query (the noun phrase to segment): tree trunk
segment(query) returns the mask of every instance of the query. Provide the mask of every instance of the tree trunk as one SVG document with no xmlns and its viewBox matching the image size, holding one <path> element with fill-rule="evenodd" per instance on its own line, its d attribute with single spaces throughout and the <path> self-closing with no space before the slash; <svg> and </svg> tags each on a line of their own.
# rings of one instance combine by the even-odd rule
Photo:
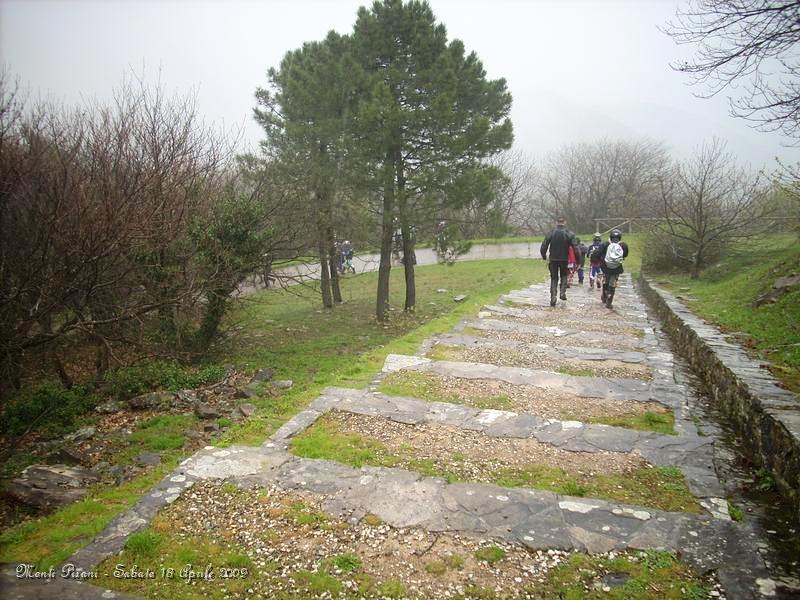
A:
<svg viewBox="0 0 800 600">
<path fill-rule="evenodd" d="M 335 256 L 336 252 L 335 247 L 330 248 L 329 266 L 331 286 L 332 294 L 334 303 L 338 304 L 342 302 L 342 297 L 341 293 L 339 272 L 337 270 L 337 257 Z"/>
<path fill-rule="evenodd" d="M 691 279 L 699 279 L 701 269 L 703 260 L 702 248 L 698 248 L 693 258 L 691 270 Z"/>
<path fill-rule="evenodd" d="M 403 244 L 403 258 L 405 282 L 405 299 L 404 310 L 413 312 L 415 309 L 415 301 L 416 297 L 415 290 L 415 276 L 414 265 L 415 259 L 414 240 L 411 234 L 411 228 L 406 216 L 401 211 L 401 224 Z"/>
<path fill-rule="evenodd" d="M 320 268 L 320 287 L 323 305 L 326 308 L 333 308 L 333 303 L 330 285 L 330 275 L 324 231 L 321 226 L 318 235 L 318 245 Z"/>
<path fill-rule="evenodd" d="M 209 348 L 212 342 L 216 336 L 225 311 L 227 298 L 232 290 L 216 289 L 209 292 L 206 296 L 207 301 L 204 310 L 204 312 L 197 339 L 198 343 L 198 349 L 201 353 L 205 353 Z"/>
<path fill-rule="evenodd" d="M 337 262 L 338 260 L 333 229 L 332 210 L 329 202 L 327 208 L 325 217 L 327 221 L 326 226 L 326 240 L 328 245 L 331 288 L 334 302 L 338 304 L 342 302 L 340 286 L 339 273 L 337 269 Z"/>
<path fill-rule="evenodd" d="M 416 295 L 415 290 L 415 281 L 414 264 L 415 260 L 414 245 L 415 240 L 412 238 L 408 212 L 407 199 L 405 193 L 405 182 L 404 171 L 401 157 L 399 151 L 396 156 L 397 184 L 398 202 L 403 244 L 403 259 L 405 282 L 405 296 L 404 311 L 414 312 L 415 308 Z"/>
<path fill-rule="evenodd" d="M 384 189 L 382 219 L 382 229 L 380 255 L 380 262 L 378 272 L 378 281 L 376 303 L 376 317 L 379 322 L 385 322 L 387 318 L 387 312 L 389 305 L 389 282 L 391 267 L 391 259 L 393 228 L 392 222 L 394 199 L 394 185 L 393 170 L 391 161 L 387 160 L 384 169 Z"/>
<path fill-rule="evenodd" d="M 108 348 L 101 339 L 96 339 L 95 375 L 95 379 L 98 383 L 102 381 L 106 372 L 108 371 L 110 354 Z"/>
</svg>

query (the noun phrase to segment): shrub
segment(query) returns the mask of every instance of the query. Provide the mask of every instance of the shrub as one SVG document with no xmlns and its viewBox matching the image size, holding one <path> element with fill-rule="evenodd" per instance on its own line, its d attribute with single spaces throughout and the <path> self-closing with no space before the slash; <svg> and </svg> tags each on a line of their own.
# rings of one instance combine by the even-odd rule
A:
<svg viewBox="0 0 800 600">
<path fill-rule="evenodd" d="M 23 434 L 29 429 L 36 429 L 54 437 L 66 433 L 81 424 L 80 417 L 96 405 L 97 399 L 88 386 L 74 386 L 68 390 L 59 382 L 45 382 L 22 391 L 9 401 L 0 420 L 0 434 L 16 436 Z"/>
<path fill-rule="evenodd" d="M 646 236 L 642 254 L 642 265 L 645 270 L 657 272 L 667 272 L 679 270 L 687 271 L 691 268 L 696 249 L 692 242 L 673 236 L 661 231 L 653 231 Z M 703 249 L 703 265 L 713 264 L 719 261 L 725 251 L 724 242 L 718 241 Z"/>
<path fill-rule="evenodd" d="M 145 364 L 120 368 L 108 373 L 105 379 L 111 393 L 120 399 L 134 396 L 157 389 L 164 389 L 172 391 L 195 387 L 221 379 L 224 374 L 224 367 L 215 364 L 205 365 L 195 369 L 184 367 L 175 362 L 165 361 L 158 361 Z"/>
</svg>

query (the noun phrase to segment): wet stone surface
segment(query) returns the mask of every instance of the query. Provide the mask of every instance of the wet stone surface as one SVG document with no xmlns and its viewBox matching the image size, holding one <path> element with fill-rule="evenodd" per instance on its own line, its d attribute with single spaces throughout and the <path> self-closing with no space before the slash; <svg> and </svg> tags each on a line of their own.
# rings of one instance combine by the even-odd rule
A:
<svg viewBox="0 0 800 600">
<path fill-rule="evenodd" d="M 592 554 L 659 549 L 672 551 L 698 573 L 713 573 L 719 585 L 712 591 L 725 598 L 782 597 L 788 578 L 776 582 L 765 559 L 763 533 L 746 518 L 742 523 L 731 520 L 726 494 L 730 488 L 718 478 L 716 466 L 725 461 L 717 429 L 696 411 L 689 384 L 676 380 L 676 362 L 627 276 L 622 278 L 612 311 L 600 306 L 597 293 L 578 288 L 569 289 L 567 302 L 550 309 L 547 282 L 507 294 L 454 331 L 464 337 L 464 327 L 501 332 L 519 324 L 519 335 L 556 336 L 561 332 L 594 342 L 558 344 L 543 352 L 565 364 L 608 361 L 611 351 L 621 350 L 619 364 L 649 368 L 653 378 L 583 376 L 479 361 L 446 361 L 425 359 L 435 340 L 426 340 L 417 356 L 388 356 L 384 370 L 369 390 L 327 389 L 303 411 L 294 416 L 258 448 L 206 448 L 179 466 L 129 511 L 119 516 L 88 546 L 78 551 L 70 560 L 89 569 L 119 551 L 130 534 L 147 526 L 160 509 L 176 510 L 176 523 L 184 507 L 195 506 L 195 514 L 208 510 L 206 533 L 236 526 L 229 513 L 211 514 L 216 504 L 213 480 L 224 480 L 242 487 L 259 486 L 274 494 L 300 494 L 317 509 L 354 527 L 351 543 L 370 545 L 359 525 L 369 519 L 389 527 L 376 542 L 378 548 L 402 547 L 408 529 L 424 545 L 445 533 L 449 542 L 440 548 L 435 541 L 430 552 L 448 552 L 462 538 L 507 546 L 509 552 L 587 552 Z M 295 457 L 290 450 L 291 440 L 330 415 L 347 413 L 368 433 L 379 426 L 398 444 L 404 444 L 398 431 L 441 431 L 440 444 L 479 437 L 497 448 L 522 446 L 493 458 L 511 464 L 524 458 L 523 445 L 596 463 L 598 471 L 609 454 L 680 471 L 702 512 L 668 512 L 633 504 L 518 487 L 505 487 L 488 483 L 453 483 L 399 467 L 351 466 L 336 461 Z M 375 391 L 382 377 L 405 370 L 474 382 L 496 381 L 498 386 L 516 386 L 623 405 L 657 403 L 674 411 L 676 436 L 569 420 L 559 420 L 535 412 L 485 409 L 459 404 L 385 395 Z M 235 534 L 237 542 L 258 554 L 292 551 L 292 540 L 269 541 L 248 539 L 244 532 L 257 530 L 265 517 L 259 509 L 237 514 L 244 524 Z M 500 573 L 497 585 L 518 595 L 526 576 L 511 567 L 512 579 Z M 507 338 L 472 335 L 490 342 L 540 343 L 513 335 Z M 333 553 L 345 548 L 340 537 L 320 541 Z M 614 336 L 605 348 L 596 341 L 598 333 Z M 450 584 L 449 574 L 435 585 Z M 612 588 L 613 578 L 600 584 Z M 397 546 L 381 546 L 391 539 Z M 411 553 L 420 546 L 409 544 Z"/>
</svg>

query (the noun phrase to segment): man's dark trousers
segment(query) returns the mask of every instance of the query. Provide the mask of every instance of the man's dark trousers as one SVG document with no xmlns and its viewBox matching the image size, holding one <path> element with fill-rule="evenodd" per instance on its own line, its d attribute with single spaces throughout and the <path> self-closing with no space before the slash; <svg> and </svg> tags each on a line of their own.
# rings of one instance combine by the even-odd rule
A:
<svg viewBox="0 0 800 600">
<path fill-rule="evenodd" d="M 551 281 L 550 292 L 550 302 L 555 305 L 558 293 L 560 290 L 561 299 L 566 301 L 566 295 L 568 272 L 568 265 L 567 261 L 555 261 L 551 260 L 549 263 L 549 269 Z"/>
</svg>

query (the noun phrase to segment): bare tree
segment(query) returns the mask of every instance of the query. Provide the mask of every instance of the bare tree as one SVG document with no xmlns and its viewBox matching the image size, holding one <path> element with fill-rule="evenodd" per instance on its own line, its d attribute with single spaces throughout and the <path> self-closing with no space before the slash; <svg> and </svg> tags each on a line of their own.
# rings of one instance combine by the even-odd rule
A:
<svg viewBox="0 0 800 600">
<path fill-rule="evenodd" d="M 511 149 L 498 154 L 491 158 L 489 162 L 501 171 L 505 177 L 496 184 L 494 203 L 492 203 L 490 216 L 494 217 L 494 221 L 485 225 L 487 229 L 494 227 L 497 231 L 491 232 L 487 231 L 486 237 L 500 237 L 499 232 L 504 234 L 514 230 L 531 230 L 533 213 L 531 207 L 538 179 L 539 173 L 534 160 L 518 150 Z"/>
<path fill-rule="evenodd" d="M 660 208 L 657 216 L 661 218 L 654 227 L 656 232 L 664 234 L 669 241 L 674 259 L 689 267 L 693 279 L 697 278 L 713 253 L 736 241 L 756 235 L 767 223 L 765 219 L 772 208 L 764 200 L 759 178 L 735 164 L 731 154 L 727 153 L 723 142 L 715 140 L 702 146 L 691 160 L 674 164 L 660 180 Z"/>
<path fill-rule="evenodd" d="M 800 0 L 695 0 L 677 13 L 676 20 L 668 23 L 664 30 L 679 44 L 692 44 L 698 46 L 694 60 L 675 63 L 672 68 L 690 75 L 693 83 L 707 85 L 706 98 L 715 95 L 725 90 L 734 91 L 738 83 L 745 83 L 730 99 L 731 114 L 756 122 L 758 128 L 765 131 L 779 131 L 790 138 L 800 138 L 800 54 L 797 49 L 800 38 Z"/>
<path fill-rule="evenodd" d="M 225 135 L 214 133 L 200 122 L 193 98 L 168 98 L 157 88 L 125 84 L 112 105 L 86 104 L 75 109 L 41 103 L 25 108 L 13 88 L 0 78 L 0 225 L 0 357 L 6 376 L 0 384 L 20 385 L 20 366 L 25 355 L 47 356 L 66 386 L 72 382 L 58 355 L 61 340 L 88 341 L 96 345 L 96 373 L 101 377 L 113 356 L 114 346 L 141 343 L 157 314 L 165 349 L 176 351 L 199 340 L 206 345 L 215 330 L 209 311 L 224 309 L 225 297 L 252 268 L 268 224 L 263 213 L 249 210 L 257 202 L 245 203 L 241 189 L 231 191 L 229 167 L 233 146 Z M 202 336 L 193 328 L 204 310 Z M 182 333 L 192 334 L 192 340 L 182 339 Z"/>
<path fill-rule="evenodd" d="M 657 174 L 666 160 L 666 149 L 662 143 L 645 140 L 634 142 L 601 140 L 593 143 L 585 143 L 568 146 L 548 157 L 545 161 L 531 213 L 540 230 L 549 226 L 556 217 L 564 215 L 575 230 L 588 232 L 594 228 L 594 220 L 610 216 L 638 217 L 643 207 L 648 205 L 656 189 Z"/>
</svg>

